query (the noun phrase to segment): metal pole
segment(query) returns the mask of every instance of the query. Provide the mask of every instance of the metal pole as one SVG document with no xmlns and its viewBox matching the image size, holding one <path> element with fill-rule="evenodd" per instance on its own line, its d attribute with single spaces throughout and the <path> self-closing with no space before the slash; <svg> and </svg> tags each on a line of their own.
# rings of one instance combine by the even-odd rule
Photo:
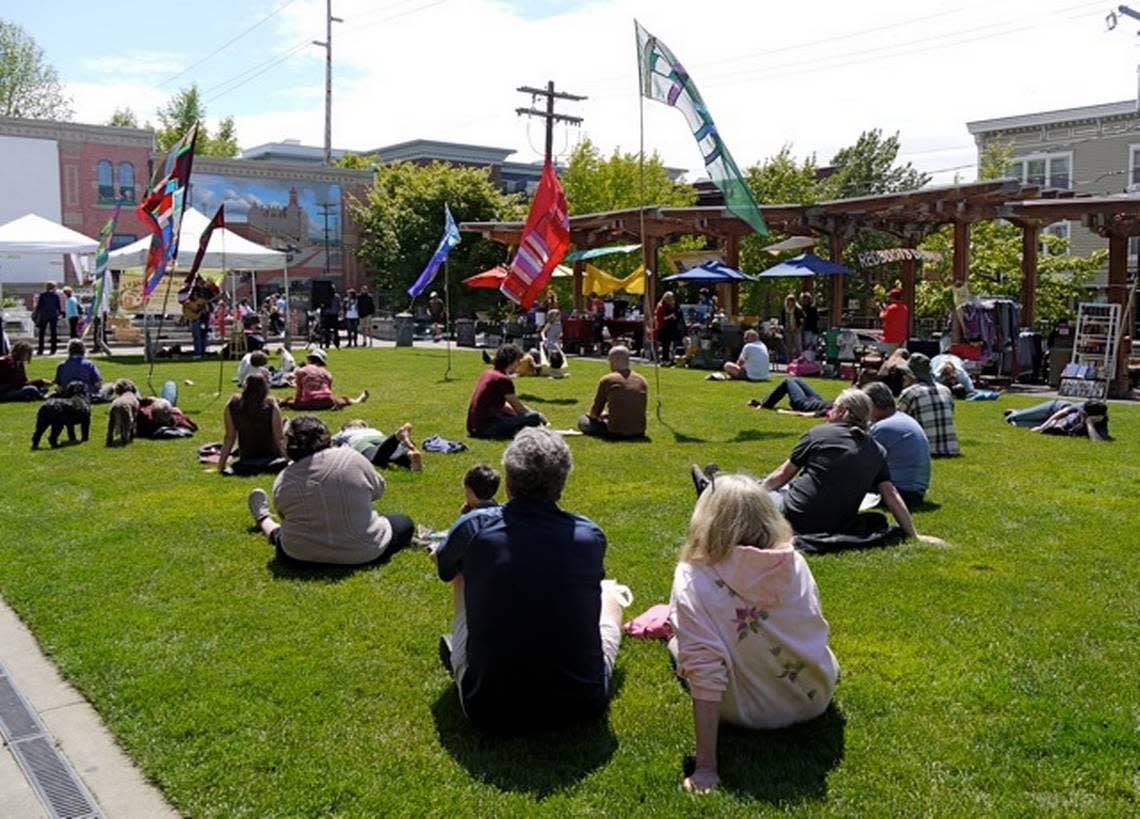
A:
<svg viewBox="0 0 1140 819">
<path fill-rule="evenodd" d="M 449 282 L 449 266 L 446 257 L 444 261 L 445 277 L 444 281 L 445 297 L 445 310 L 444 331 L 447 349 L 447 368 L 445 372 L 445 380 L 448 380 L 452 372 L 451 347 L 451 340 L 448 326 L 451 322 Z"/>
<path fill-rule="evenodd" d="M 292 338 L 291 326 L 290 322 L 291 318 L 290 290 L 289 286 L 288 263 L 288 254 L 286 251 L 286 258 L 284 264 L 284 296 L 286 305 L 284 318 L 285 324 L 283 345 L 286 350 L 291 352 Z"/>
<path fill-rule="evenodd" d="M 648 342 L 654 363 L 656 402 L 656 414 L 660 421 L 662 402 L 660 384 L 660 356 L 655 348 L 657 341 L 654 314 L 655 306 L 650 302 L 649 295 L 651 291 L 649 280 L 654 273 L 650 268 L 649 259 L 645 252 L 646 246 L 645 217 L 644 130 L 644 84 L 645 80 L 642 76 L 644 62 L 640 51 L 641 47 L 637 32 L 637 24 L 635 19 L 635 41 L 638 51 L 638 61 L 639 139 L 639 216 L 640 238 L 643 250 L 645 285 L 643 299 L 645 313 L 644 318 L 643 345 Z M 653 261 L 656 266 L 656 244 L 653 249 Z M 653 335 L 652 340 L 648 339 L 651 331 Z"/>
<path fill-rule="evenodd" d="M 545 140 L 545 163 L 552 163 L 553 128 L 554 118 L 554 83 L 551 79 L 547 85 L 546 125 Z"/>
</svg>

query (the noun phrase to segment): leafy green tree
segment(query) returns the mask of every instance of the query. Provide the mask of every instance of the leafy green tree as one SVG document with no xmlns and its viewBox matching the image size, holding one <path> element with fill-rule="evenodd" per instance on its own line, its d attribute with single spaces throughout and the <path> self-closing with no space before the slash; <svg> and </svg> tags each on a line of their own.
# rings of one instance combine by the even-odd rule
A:
<svg viewBox="0 0 1140 819">
<path fill-rule="evenodd" d="M 168 150 L 197 122 L 199 127 L 196 151 L 198 155 L 233 159 L 238 153 L 236 129 L 232 115 L 220 121 L 217 135 L 212 138 L 205 123 L 207 112 L 196 84 L 176 92 L 166 104 L 159 107 L 157 113 L 160 125 L 155 136 L 159 152 Z"/>
<path fill-rule="evenodd" d="M 1043 249 L 1038 252 L 1037 319 L 1051 322 L 1073 317 L 1083 289 L 1107 263 L 1108 250 L 1098 250 L 1086 257 L 1071 255 L 1068 239 L 1041 234 Z M 967 283 L 971 293 L 977 295 L 1005 296 L 1019 301 L 1021 286 L 1022 229 L 1003 221 L 984 221 L 972 225 L 970 241 L 970 265 Z M 945 318 L 953 308 L 952 281 L 953 227 L 946 227 L 923 242 L 923 248 L 941 253 L 944 261 L 924 264 L 926 271 L 937 278 L 916 284 L 916 314 L 921 317 Z M 1012 147 L 998 143 L 987 147 L 979 162 L 979 178 L 983 180 L 1003 177 L 1012 157 Z"/>
<path fill-rule="evenodd" d="M 113 114 L 108 120 L 106 124 L 112 127 L 120 127 L 139 128 L 137 118 L 132 109 L 128 107 L 116 108 Z"/>
<path fill-rule="evenodd" d="M 639 163 L 637 153 L 623 153 L 617 148 L 607 160 L 589 138 L 584 138 L 572 154 L 567 168 L 562 177 L 570 216 L 639 207 L 643 204 L 664 207 L 685 207 L 694 204 L 697 198 L 696 190 L 691 185 L 674 182 L 657 152 L 646 158 L 644 196 L 641 190 Z"/>
<path fill-rule="evenodd" d="M 381 160 L 377 154 L 355 154 L 350 152 L 346 152 L 341 159 L 334 161 L 334 165 L 338 167 L 353 170 L 370 170 L 375 166 L 380 164 Z"/>
<path fill-rule="evenodd" d="M 70 98 L 65 95 L 56 69 L 44 61 L 43 51 L 29 34 L 19 25 L 0 19 L 0 115 L 38 119 L 68 120 L 73 114 Z"/>
<path fill-rule="evenodd" d="M 831 163 L 835 171 L 824 184 L 833 198 L 847 198 L 913 190 L 917 190 L 930 182 L 930 176 L 915 169 L 909 162 L 903 165 L 896 164 L 900 145 L 898 132 L 885 139 L 878 128 L 863 132 L 854 144 L 839 151 L 833 156 Z"/>
<path fill-rule="evenodd" d="M 526 211 L 517 200 L 504 194 L 490 181 L 488 169 L 461 167 L 435 162 L 425 166 L 403 163 L 377 166 L 374 183 L 364 201 L 350 199 L 350 210 L 361 231 L 362 241 L 358 256 L 374 272 L 373 277 L 382 297 L 387 297 L 389 307 L 403 309 L 407 304 L 406 290 L 420 274 L 438 244 L 444 229 L 444 206 L 448 205 L 456 222 L 522 219 Z M 448 262 L 451 285 L 452 313 L 457 316 L 473 308 L 490 306 L 496 299 L 489 293 L 456 286 L 460 279 L 506 261 L 506 247 L 465 233 L 460 245 L 451 251 Z"/>
</svg>

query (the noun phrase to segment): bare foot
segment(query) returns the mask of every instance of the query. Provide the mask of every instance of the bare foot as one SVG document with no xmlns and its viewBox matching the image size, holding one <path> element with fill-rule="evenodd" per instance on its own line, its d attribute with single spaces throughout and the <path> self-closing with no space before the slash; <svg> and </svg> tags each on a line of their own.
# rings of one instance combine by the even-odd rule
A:
<svg viewBox="0 0 1140 819">
<path fill-rule="evenodd" d="M 423 462 L 422 455 L 418 450 L 410 449 L 409 452 L 410 470 L 413 472 L 423 472 Z"/>
<path fill-rule="evenodd" d="M 411 433 L 413 426 L 411 422 L 406 422 L 395 432 L 397 439 L 406 444 L 410 443 L 411 439 Z"/>
<path fill-rule="evenodd" d="M 368 400 L 370 393 L 368 389 L 364 389 L 355 401 L 354 403 L 362 403 Z"/>
</svg>

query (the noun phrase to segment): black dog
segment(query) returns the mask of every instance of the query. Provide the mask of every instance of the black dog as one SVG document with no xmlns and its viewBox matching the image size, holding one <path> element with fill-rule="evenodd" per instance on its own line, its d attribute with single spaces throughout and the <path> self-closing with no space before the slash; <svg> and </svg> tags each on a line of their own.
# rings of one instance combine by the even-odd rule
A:
<svg viewBox="0 0 1140 819">
<path fill-rule="evenodd" d="M 44 433 L 50 426 L 49 442 L 52 448 L 58 447 L 60 432 L 67 426 L 69 442 L 76 442 L 75 426 L 80 425 L 83 443 L 88 440 L 91 417 L 90 406 L 85 385 L 77 380 L 67 385 L 59 395 L 48 399 L 39 407 L 36 428 L 32 442 L 32 448 L 37 449 Z"/>
</svg>

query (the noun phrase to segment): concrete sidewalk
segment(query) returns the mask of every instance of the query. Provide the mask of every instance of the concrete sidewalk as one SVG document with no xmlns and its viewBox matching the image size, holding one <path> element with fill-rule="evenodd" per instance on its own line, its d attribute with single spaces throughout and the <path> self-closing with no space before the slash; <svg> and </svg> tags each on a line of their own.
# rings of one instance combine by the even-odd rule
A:
<svg viewBox="0 0 1140 819">
<path fill-rule="evenodd" d="M 157 788 L 150 784 L 126 754 L 120 749 L 94 709 L 76 690 L 63 680 L 25 625 L 7 604 L 0 600 L 0 661 L 6 669 L 8 677 L 50 734 L 50 739 L 70 764 L 94 799 L 100 815 L 109 819 L 136 817 L 140 819 L 158 819 L 178 816 Z M 0 816 L 9 817 L 49 817 L 49 813 L 18 764 L 10 746 L 6 744 L 0 754 Z"/>
</svg>

